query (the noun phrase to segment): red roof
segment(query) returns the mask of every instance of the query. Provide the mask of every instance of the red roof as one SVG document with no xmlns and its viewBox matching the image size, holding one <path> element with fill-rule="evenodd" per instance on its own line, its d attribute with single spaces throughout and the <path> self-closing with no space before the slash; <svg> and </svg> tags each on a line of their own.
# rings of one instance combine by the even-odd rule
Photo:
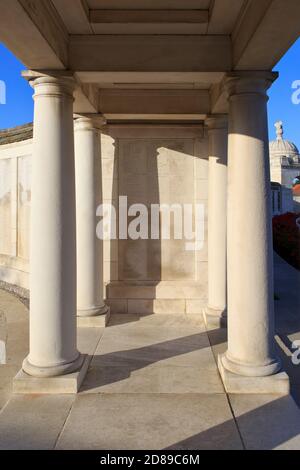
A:
<svg viewBox="0 0 300 470">
<path fill-rule="evenodd" d="M 296 184 L 293 188 L 293 195 L 299 197 L 300 197 L 300 184 Z"/>
</svg>

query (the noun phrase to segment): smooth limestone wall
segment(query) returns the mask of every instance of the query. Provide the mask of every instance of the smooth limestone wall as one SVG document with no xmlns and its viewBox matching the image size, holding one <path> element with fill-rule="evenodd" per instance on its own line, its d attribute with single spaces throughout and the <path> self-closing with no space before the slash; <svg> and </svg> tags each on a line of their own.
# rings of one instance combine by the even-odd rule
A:
<svg viewBox="0 0 300 470">
<path fill-rule="evenodd" d="M 29 285 L 29 226 L 31 194 L 31 164 L 32 140 L 30 139 L 23 142 L 12 143 L 0 146 L 0 280 L 28 289 Z"/>
<path fill-rule="evenodd" d="M 201 126 L 105 126 L 101 136 L 102 177 L 103 181 L 103 203 L 112 203 L 117 209 L 119 195 L 126 195 L 129 203 L 145 203 L 149 208 L 151 203 L 176 203 L 203 204 L 205 215 L 205 233 L 203 247 L 200 251 L 186 251 L 183 240 L 130 241 L 132 240 L 104 241 L 104 281 L 108 288 L 108 302 L 113 311 L 123 313 L 137 310 L 146 311 L 155 309 L 159 311 L 170 310 L 198 313 L 205 304 L 207 296 L 207 208 L 208 158 L 207 136 Z M 32 138 L 22 142 L 17 142 L 0 145 L 0 280 L 25 288 L 29 288 L 29 231 L 31 188 L 31 166 Z M 133 292 L 131 285 L 136 286 Z"/>
</svg>

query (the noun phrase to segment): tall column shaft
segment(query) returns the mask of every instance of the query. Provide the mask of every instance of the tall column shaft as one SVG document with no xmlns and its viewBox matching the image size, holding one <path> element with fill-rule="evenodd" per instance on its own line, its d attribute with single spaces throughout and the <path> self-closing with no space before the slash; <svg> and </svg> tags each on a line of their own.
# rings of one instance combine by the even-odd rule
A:
<svg viewBox="0 0 300 470">
<path fill-rule="evenodd" d="M 30 316 L 30 354 L 23 364 L 23 369 L 27 374 L 39 377 L 51 377 L 75 371 L 80 367 L 82 360 L 76 346 L 76 235 L 74 144 L 73 121 L 73 99 L 74 83 L 73 78 L 58 78 L 42 76 L 30 82 L 35 91 L 34 126 L 34 143 L 32 165 L 31 244 L 30 269 L 31 273 L 30 282 L 31 295 Z"/>
<path fill-rule="evenodd" d="M 75 121 L 75 151 L 76 185 L 77 231 L 77 314 L 81 317 L 91 317 L 108 313 L 108 309 L 103 300 L 103 242 L 97 238 L 96 231 L 96 223 L 97 225 L 96 213 L 97 207 L 103 202 L 102 197 L 102 178 L 100 133 L 96 123 L 95 118 L 82 117 Z"/>
<path fill-rule="evenodd" d="M 229 141 L 228 184 L 228 351 L 222 359 L 224 367 L 231 372 L 244 376 L 262 377 L 275 374 L 281 367 L 275 354 L 274 331 L 273 250 L 272 244 L 269 153 L 267 111 L 267 90 L 274 79 L 274 73 L 257 73 L 252 75 L 231 76 L 227 79 L 226 86 L 229 96 Z"/>
<path fill-rule="evenodd" d="M 206 124 L 208 126 L 209 140 L 209 183 L 208 206 L 208 305 L 204 312 L 207 324 L 213 326 L 223 326 L 226 324 L 227 304 L 227 258 L 226 254 L 227 248 L 226 244 L 227 226 L 227 160 L 228 138 L 228 118 L 224 115 L 214 116 L 207 119 Z"/>
</svg>

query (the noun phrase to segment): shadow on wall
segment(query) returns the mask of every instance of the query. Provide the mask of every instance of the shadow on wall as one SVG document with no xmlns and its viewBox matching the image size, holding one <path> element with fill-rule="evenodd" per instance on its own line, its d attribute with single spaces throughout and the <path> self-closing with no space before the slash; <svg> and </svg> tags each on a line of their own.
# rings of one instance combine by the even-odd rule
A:
<svg viewBox="0 0 300 470">
<path fill-rule="evenodd" d="M 114 140 L 114 155 L 110 155 L 109 163 L 105 150 L 101 152 L 104 165 L 109 169 L 104 176 L 104 190 L 103 199 L 105 203 L 112 202 L 118 215 L 118 197 L 127 198 L 125 210 L 131 208 L 131 213 L 127 218 L 127 224 L 124 230 L 118 225 L 117 232 L 121 232 L 120 241 L 110 243 L 111 276 L 110 281 L 141 282 L 156 284 L 162 280 L 196 280 L 195 263 L 195 252 L 187 252 L 185 246 L 186 240 L 175 239 L 174 235 L 175 223 L 174 213 L 171 209 L 170 226 L 171 240 L 164 240 L 162 236 L 163 217 L 169 217 L 168 214 L 159 215 L 160 228 L 151 235 L 151 206 L 179 204 L 195 204 L 194 144 L 192 139 L 124 139 Z M 140 216 L 148 221 L 147 239 L 125 239 L 128 227 Z M 136 224 L 136 232 L 142 229 Z M 146 207 L 147 217 L 144 210 L 140 206 Z"/>
<path fill-rule="evenodd" d="M 139 310 L 150 312 L 165 308 L 183 311 L 186 305 L 185 299 L 180 297 L 169 289 L 168 293 L 157 293 L 157 287 L 162 281 L 171 282 L 198 282 L 204 286 L 197 298 L 204 303 L 204 292 L 207 281 L 207 254 L 205 241 L 202 251 L 196 251 L 196 247 L 186 247 L 190 241 L 181 236 L 175 236 L 179 218 L 184 233 L 184 213 L 188 205 L 192 212 L 189 216 L 192 233 L 196 228 L 196 202 L 204 213 L 207 199 L 207 168 L 206 135 L 192 129 L 177 130 L 161 127 L 156 130 L 146 126 L 129 128 L 118 126 L 108 126 L 103 129 L 102 142 L 102 153 L 104 184 L 103 198 L 105 203 L 113 202 L 118 219 L 125 219 L 124 226 L 119 224 L 116 229 L 119 240 L 104 243 L 105 261 L 105 281 L 110 283 L 107 287 L 107 299 L 114 313 Z M 135 238 L 127 238 L 128 228 L 134 228 Z M 127 286 L 136 286 L 136 292 L 126 293 Z M 139 224 L 142 220 L 148 225 L 144 231 Z M 118 214 L 119 196 L 123 205 Z M 172 236 L 163 235 L 163 229 Z M 166 230 L 166 220 L 171 222 Z M 153 220 L 158 220 L 158 224 L 153 224 Z M 145 285 L 148 290 L 141 291 Z M 111 263 L 108 267 L 108 257 Z"/>
<path fill-rule="evenodd" d="M 130 231 L 130 225 L 134 224 L 134 220 L 138 216 L 143 216 L 148 225 L 147 233 L 141 235 L 150 238 L 136 240 L 128 239 L 119 241 L 119 281 L 148 281 L 157 282 L 162 279 L 162 251 L 160 234 L 159 233 L 157 239 L 151 240 L 150 236 L 151 216 L 151 204 L 160 204 L 160 198 L 158 172 L 158 162 L 156 152 L 150 143 L 142 139 L 136 140 L 123 139 L 119 141 L 119 196 L 126 196 L 130 213 L 133 214 L 127 217 L 127 226 Z M 141 227 L 137 227 L 136 231 L 141 230 Z"/>
</svg>

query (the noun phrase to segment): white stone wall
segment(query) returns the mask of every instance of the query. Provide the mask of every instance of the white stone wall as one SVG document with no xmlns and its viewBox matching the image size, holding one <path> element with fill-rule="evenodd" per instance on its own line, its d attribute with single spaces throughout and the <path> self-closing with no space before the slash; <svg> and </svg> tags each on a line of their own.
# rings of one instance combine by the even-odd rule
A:
<svg viewBox="0 0 300 470">
<path fill-rule="evenodd" d="M 207 210 L 208 188 L 208 137 L 201 126 L 168 126 L 124 125 L 109 127 L 105 130 L 106 136 L 102 136 L 102 154 L 104 186 L 103 196 L 105 202 L 113 202 L 117 208 L 119 196 L 127 196 L 129 204 L 142 203 L 150 209 L 150 204 L 202 204 L 205 218 L 203 246 L 201 250 L 185 251 L 185 241 L 172 238 L 168 240 L 122 240 L 115 242 L 105 242 L 105 282 L 112 281 L 107 291 L 107 301 L 114 313 L 162 313 L 200 313 L 207 301 Z"/>
<path fill-rule="evenodd" d="M 128 204 L 143 203 L 149 208 L 151 204 L 203 204 L 205 215 L 205 230 L 207 231 L 208 165 L 207 137 L 201 128 L 166 126 L 157 127 L 153 126 L 123 126 L 106 129 L 109 135 L 102 135 L 102 152 L 104 187 L 104 202 L 113 201 L 117 208 L 118 196 L 128 196 Z M 185 251 L 185 240 L 142 240 L 136 241 L 128 240 L 109 243 L 105 242 L 105 260 L 110 259 L 111 280 L 128 281 L 201 281 L 206 277 L 207 265 L 207 233 L 205 233 L 203 250 L 191 252 Z M 110 269 L 106 265 L 106 272 Z"/>
<path fill-rule="evenodd" d="M 27 141 L 4 145 L 0 146 L 0 280 L 26 288 L 29 288 L 29 228 L 30 210 L 31 190 L 31 165 L 32 139 Z"/>
<path fill-rule="evenodd" d="M 101 139 L 102 174 L 103 182 L 103 202 L 106 204 L 111 204 L 117 207 L 118 205 L 118 177 L 119 173 L 118 166 L 118 140 L 103 132 Z M 104 279 L 105 283 L 118 280 L 118 245 L 117 241 L 104 241 Z"/>
<path fill-rule="evenodd" d="M 102 132 L 101 143 L 102 173 L 103 183 L 103 203 L 113 203 L 117 209 L 119 195 L 128 195 L 128 203 L 200 203 L 204 205 L 205 217 L 205 238 L 202 251 L 188 252 L 184 250 L 183 241 L 178 240 L 162 241 L 104 241 L 104 280 L 106 284 L 113 282 L 143 281 L 190 282 L 203 286 L 201 290 L 204 304 L 207 287 L 207 204 L 208 156 L 207 137 L 201 128 L 186 127 L 118 126 L 109 126 Z M 31 189 L 31 167 L 32 139 L 24 142 L 0 146 L 0 280 L 29 289 L 29 232 Z"/>
</svg>

